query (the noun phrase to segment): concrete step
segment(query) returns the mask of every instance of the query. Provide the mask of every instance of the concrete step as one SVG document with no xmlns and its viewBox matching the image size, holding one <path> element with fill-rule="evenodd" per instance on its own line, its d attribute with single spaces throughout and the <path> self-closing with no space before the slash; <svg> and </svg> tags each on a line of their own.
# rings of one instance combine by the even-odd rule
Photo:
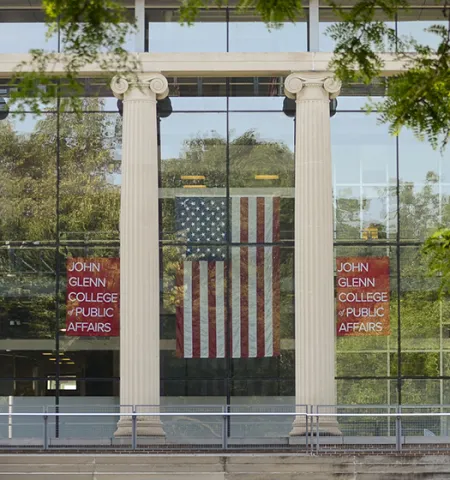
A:
<svg viewBox="0 0 450 480">
<path fill-rule="evenodd" d="M 400 456 L 376 455 L 354 456 L 261 455 L 247 454 L 222 456 L 218 455 L 181 455 L 111 454 L 61 455 L 12 454 L 0 456 L 0 480 L 39 480 L 43 479 L 72 480 L 329 480 L 333 479 L 346 480 L 450 480 L 450 455 Z"/>
<path fill-rule="evenodd" d="M 52 472 L 50 473 L 39 473 L 30 477 L 30 474 L 25 474 L 21 473 L 15 474 L 8 473 L 5 477 L 0 472 L 0 479 L 17 480 L 91 480 L 225 480 L 225 474 L 211 474 L 207 473 L 201 474 L 185 474 L 187 473 L 171 474 L 149 473 L 126 475 L 119 473 L 97 474 L 88 474 L 84 473 L 78 474 L 69 473 L 63 474 L 59 472 Z"/>
</svg>

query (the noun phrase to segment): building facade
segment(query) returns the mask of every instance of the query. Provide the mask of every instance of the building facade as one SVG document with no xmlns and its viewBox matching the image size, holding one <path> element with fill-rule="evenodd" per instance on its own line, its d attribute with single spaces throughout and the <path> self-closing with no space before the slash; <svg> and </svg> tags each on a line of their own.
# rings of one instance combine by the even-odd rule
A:
<svg viewBox="0 0 450 480">
<path fill-rule="evenodd" d="M 450 322 L 447 303 L 438 299 L 439 279 L 429 277 L 419 248 L 424 238 L 438 226 L 449 222 L 450 168 L 448 154 L 440 154 L 405 130 L 396 138 L 377 122 L 377 114 L 364 112 L 369 96 L 383 96 L 382 84 L 341 86 L 327 69 L 333 45 L 324 30 L 336 20 L 331 10 L 311 1 L 299 22 L 269 29 L 250 13 L 238 14 L 233 8 L 202 11 L 193 27 L 180 26 L 176 6 L 136 0 L 128 5 L 140 28 L 126 47 L 141 54 L 143 72 L 135 84 L 117 76 L 110 85 L 98 79 L 98 70 L 86 71 L 83 119 L 56 106 L 39 114 L 12 111 L 0 124 L 1 211 L 0 220 L 0 402 L 22 407 L 111 405 L 222 405 L 449 404 Z M 73 259 L 90 263 L 120 257 L 120 335 L 70 329 L 69 297 L 70 271 Z M 344 335 L 337 332 L 339 301 L 336 260 L 343 259 L 388 259 L 384 331 Z M 0 2 L 0 93 L 7 103 L 11 70 L 31 47 L 64 51 L 63 38 L 46 39 L 41 9 L 6 1 Z M 445 20 L 440 7 L 418 5 L 394 21 L 397 32 L 433 44 L 434 38 L 422 29 Z M 385 75 L 402 68 L 387 56 Z M 157 434 L 158 422 L 149 418 L 146 425 Z M 291 433 L 302 432 L 302 424 L 294 425 Z M 25 34 L 10 42 L 20 27 Z"/>
</svg>

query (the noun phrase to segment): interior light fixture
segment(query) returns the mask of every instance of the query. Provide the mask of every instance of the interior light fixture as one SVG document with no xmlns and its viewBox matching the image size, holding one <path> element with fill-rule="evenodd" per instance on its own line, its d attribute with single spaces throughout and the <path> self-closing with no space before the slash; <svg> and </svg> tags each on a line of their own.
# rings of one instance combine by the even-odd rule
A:
<svg viewBox="0 0 450 480">
<path fill-rule="evenodd" d="M 71 361 L 71 359 L 69 358 L 62 358 L 63 361 Z"/>
<path fill-rule="evenodd" d="M 203 175 L 183 175 L 179 178 L 181 178 L 181 180 L 205 180 L 205 176 Z"/>
<path fill-rule="evenodd" d="M 54 357 L 49 358 L 50 361 L 56 361 L 56 358 Z"/>
<path fill-rule="evenodd" d="M 286 97 L 285 96 L 282 109 L 285 115 L 291 118 L 295 118 L 296 112 L 296 100 Z M 329 112 L 330 118 L 336 114 L 337 108 L 338 103 L 336 98 L 330 99 L 329 104 Z"/>
<path fill-rule="evenodd" d="M 42 355 L 47 356 L 52 356 L 53 354 L 54 353 L 47 352 L 43 352 Z"/>
<path fill-rule="evenodd" d="M 263 174 L 259 174 L 261 175 L 255 175 L 255 179 L 258 180 L 275 180 L 279 179 L 279 176 L 277 175 Z"/>
<path fill-rule="evenodd" d="M 170 116 L 173 110 L 170 97 L 168 96 L 163 99 L 157 101 L 157 115 L 159 119 L 162 118 L 166 118 Z M 117 106 L 118 112 L 121 117 L 123 116 L 123 101 L 119 99 L 117 102 Z"/>
<path fill-rule="evenodd" d="M 72 361 L 70 362 L 65 363 L 68 365 L 75 365 L 75 362 Z"/>
</svg>

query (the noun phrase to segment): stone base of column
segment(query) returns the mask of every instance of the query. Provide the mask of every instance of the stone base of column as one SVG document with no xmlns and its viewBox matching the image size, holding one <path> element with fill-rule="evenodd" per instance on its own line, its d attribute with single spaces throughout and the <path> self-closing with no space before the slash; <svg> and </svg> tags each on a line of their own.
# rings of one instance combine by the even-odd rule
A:
<svg viewBox="0 0 450 480">
<path fill-rule="evenodd" d="M 140 417 L 138 416 L 136 420 L 136 432 L 137 438 L 142 437 L 154 437 L 165 438 L 165 433 L 161 422 L 159 416 L 151 417 Z M 114 434 L 115 437 L 131 437 L 133 428 L 132 423 L 132 417 L 122 417 L 117 424 L 117 429 Z"/>
<path fill-rule="evenodd" d="M 296 417 L 293 423 L 291 431 L 289 435 L 292 437 L 299 436 L 304 436 L 309 435 L 313 436 L 317 435 L 317 430 L 319 430 L 319 436 L 341 436 L 342 434 L 337 421 L 335 417 L 328 417 L 319 419 L 319 424 L 317 427 L 317 419 L 313 419 L 312 426 L 310 420 L 307 425 L 304 417 Z"/>
</svg>

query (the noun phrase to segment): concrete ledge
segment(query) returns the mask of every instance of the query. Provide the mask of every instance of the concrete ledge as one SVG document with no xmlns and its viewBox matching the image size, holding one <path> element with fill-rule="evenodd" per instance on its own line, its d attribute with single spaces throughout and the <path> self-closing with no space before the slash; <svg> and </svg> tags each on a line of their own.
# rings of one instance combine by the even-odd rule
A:
<svg viewBox="0 0 450 480">
<path fill-rule="evenodd" d="M 235 437 L 228 438 L 228 447 L 234 446 L 239 447 L 248 445 L 264 447 L 268 445 L 316 445 L 318 438 L 314 435 L 310 436 L 276 437 L 247 437 L 243 438 Z M 49 438 L 49 446 L 92 447 L 99 446 L 103 447 L 126 446 L 131 446 L 131 436 L 114 438 L 115 437 L 93 439 L 80 437 L 76 438 L 71 437 Z M 319 435 L 319 446 L 346 445 L 370 446 L 375 445 L 395 445 L 396 441 L 395 436 L 337 436 Z M 222 444 L 222 438 L 196 438 L 178 439 L 153 436 L 139 436 L 136 443 L 141 446 L 155 446 L 159 445 L 167 447 L 185 445 L 189 446 L 206 445 L 221 448 Z M 421 436 L 407 436 L 402 438 L 402 445 L 450 445 L 450 437 L 444 436 L 425 437 Z M 10 439 L 0 438 L 0 448 L 30 447 L 43 448 L 43 438 L 31 438 L 16 438 Z"/>
<path fill-rule="evenodd" d="M 43 438 L 18 438 L 14 439 L 0 438 L 0 448 L 4 447 L 8 448 L 18 446 L 18 447 L 27 446 L 31 446 L 35 447 L 42 448 L 44 444 L 43 442 Z"/>
<path fill-rule="evenodd" d="M 225 480 L 225 473 L 197 472 L 192 474 L 184 472 L 177 473 L 163 472 L 133 472 L 119 471 L 115 472 L 77 473 L 67 473 L 67 474 L 55 472 L 17 473 L 12 474 L 7 472 L 0 472 L 0 479 L 4 480 L 6 479 L 10 480 L 23 479 L 30 480 L 30 478 L 37 479 L 45 479 L 54 478 L 58 480 L 78 480 L 82 479 L 95 480 L 99 479 L 106 480 L 112 479 L 117 480 L 127 479 L 134 480 L 170 480 L 174 479 L 179 480 Z"/>
<path fill-rule="evenodd" d="M 206 76 L 213 77 L 230 75 L 231 76 L 264 76 L 287 75 L 292 72 L 325 72 L 329 70 L 329 63 L 332 58 L 332 52 L 219 52 L 203 53 L 199 52 L 173 53 L 137 53 L 136 55 L 141 64 L 143 73 L 154 72 L 160 72 L 168 76 Z M 0 54 L 0 78 L 10 78 L 19 63 L 30 61 L 30 54 Z M 390 75 L 404 71 L 407 67 L 407 63 L 399 59 L 393 54 L 381 53 L 384 65 L 381 71 L 381 76 Z M 96 77 L 104 73 L 98 64 L 91 64 L 83 67 L 80 72 L 80 77 Z M 59 74 L 64 72 L 64 54 L 56 54 L 57 60 L 49 67 L 49 74 Z"/>
<path fill-rule="evenodd" d="M 448 480 L 450 476 L 450 455 L 395 456 L 385 455 L 351 455 L 321 456 L 244 454 L 236 455 L 137 455 L 130 454 L 110 455 L 37 455 L 17 454 L 15 455 L 0 455 L 0 480 L 46 480 L 50 479 L 67 480 L 306 480 L 329 480 L 334 477 L 343 480 Z"/>
</svg>

